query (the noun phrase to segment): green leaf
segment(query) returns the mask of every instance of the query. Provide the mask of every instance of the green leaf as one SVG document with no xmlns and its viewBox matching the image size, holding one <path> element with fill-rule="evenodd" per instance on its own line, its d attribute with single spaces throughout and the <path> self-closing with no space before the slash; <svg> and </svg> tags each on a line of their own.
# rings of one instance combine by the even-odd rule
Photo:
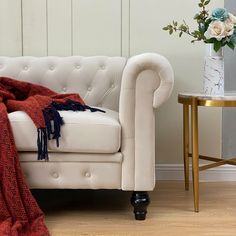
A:
<svg viewBox="0 0 236 236">
<path fill-rule="evenodd" d="M 207 0 L 204 4 L 205 6 L 209 4 L 210 2 L 210 0 Z"/>
<path fill-rule="evenodd" d="M 204 34 L 206 31 L 205 25 L 203 24 L 199 24 L 199 32 L 202 34 Z"/>
<path fill-rule="evenodd" d="M 201 3 L 198 4 L 199 7 L 203 7 L 203 4 Z"/>
<path fill-rule="evenodd" d="M 199 19 L 199 14 L 195 14 L 194 19 L 196 19 L 194 20 Z"/>
<path fill-rule="evenodd" d="M 170 29 L 169 28 L 168 26 L 161 28 L 166 31 Z"/>
<path fill-rule="evenodd" d="M 182 24 L 179 26 L 179 30 L 184 31 L 182 32 L 186 32 L 188 29 L 188 27 L 186 25 Z"/>
<path fill-rule="evenodd" d="M 214 49 L 217 53 L 219 51 L 222 46 L 222 45 L 221 41 L 215 41 L 214 44 Z"/>
<path fill-rule="evenodd" d="M 231 36 L 230 41 L 235 44 L 236 44 L 236 32 L 233 32 L 235 33 Z"/>
<path fill-rule="evenodd" d="M 179 36 L 180 38 L 183 34 L 182 30 L 179 34 Z"/>
<path fill-rule="evenodd" d="M 231 41 L 227 43 L 227 46 L 233 50 L 235 49 L 235 44 Z"/>
<path fill-rule="evenodd" d="M 173 21 L 173 25 L 176 27 L 178 24 L 176 21 Z"/>
<path fill-rule="evenodd" d="M 213 43 L 214 44 L 217 40 L 214 38 L 209 38 L 211 39 L 207 39 L 203 42 L 208 43 Z"/>
</svg>

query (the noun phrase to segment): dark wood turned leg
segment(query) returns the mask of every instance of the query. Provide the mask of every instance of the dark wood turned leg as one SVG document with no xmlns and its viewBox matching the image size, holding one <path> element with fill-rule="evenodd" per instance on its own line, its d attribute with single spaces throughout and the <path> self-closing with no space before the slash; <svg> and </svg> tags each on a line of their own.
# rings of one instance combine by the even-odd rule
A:
<svg viewBox="0 0 236 236">
<path fill-rule="evenodd" d="M 147 206 L 149 205 L 150 201 L 149 197 L 147 192 L 142 191 L 134 191 L 131 198 L 131 204 L 133 205 L 134 209 L 135 219 L 138 220 L 145 220 L 147 211 Z"/>
</svg>

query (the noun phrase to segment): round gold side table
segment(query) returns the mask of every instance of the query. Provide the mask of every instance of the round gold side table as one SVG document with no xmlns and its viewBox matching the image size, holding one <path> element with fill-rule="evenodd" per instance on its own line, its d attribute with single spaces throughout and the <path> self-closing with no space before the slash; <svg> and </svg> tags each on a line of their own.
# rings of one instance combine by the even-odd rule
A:
<svg viewBox="0 0 236 236">
<path fill-rule="evenodd" d="M 178 98 L 179 103 L 183 104 L 183 152 L 184 162 L 185 184 L 185 189 L 188 190 L 189 188 L 189 157 L 192 157 L 193 188 L 194 196 L 194 206 L 195 212 L 199 212 L 199 171 L 207 170 L 208 169 L 226 164 L 236 165 L 236 158 L 230 160 L 226 160 L 213 157 L 199 155 L 198 144 L 198 106 L 213 107 L 236 107 L 236 92 L 234 93 L 226 93 L 220 96 L 218 95 L 207 95 L 199 93 L 179 93 Z M 214 163 L 206 165 L 199 167 L 199 159 L 201 159 L 214 162 Z M 189 118 L 189 106 L 191 111 L 191 122 Z M 189 124 L 191 123 L 191 138 L 189 132 Z M 189 147 L 190 143 L 192 147 L 192 153 L 189 152 Z"/>
</svg>

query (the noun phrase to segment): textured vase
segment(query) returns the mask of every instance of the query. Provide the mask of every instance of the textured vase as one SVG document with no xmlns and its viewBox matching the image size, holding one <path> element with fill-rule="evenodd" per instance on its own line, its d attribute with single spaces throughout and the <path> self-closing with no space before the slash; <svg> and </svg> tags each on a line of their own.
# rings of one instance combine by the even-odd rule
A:
<svg viewBox="0 0 236 236">
<path fill-rule="evenodd" d="M 218 52 L 215 52 L 213 45 L 214 44 L 206 44 L 205 60 L 204 67 L 204 93 L 208 95 L 223 95 L 224 93 L 224 62 L 223 51 L 222 47 Z"/>
</svg>

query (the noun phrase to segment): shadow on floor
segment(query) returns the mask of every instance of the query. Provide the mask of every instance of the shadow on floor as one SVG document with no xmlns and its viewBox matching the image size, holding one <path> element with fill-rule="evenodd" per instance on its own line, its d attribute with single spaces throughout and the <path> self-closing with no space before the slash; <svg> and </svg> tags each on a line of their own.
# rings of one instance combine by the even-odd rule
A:
<svg viewBox="0 0 236 236">
<path fill-rule="evenodd" d="M 40 207 L 44 212 L 51 213 L 60 210 L 76 211 L 80 210 L 89 211 L 118 211 L 127 209 L 131 208 L 130 202 L 131 192 L 126 192 L 118 190 L 73 190 L 65 189 L 61 190 L 57 189 L 49 190 L 34 190 L 30 190 L 36 199 Z"/>
</svg>

